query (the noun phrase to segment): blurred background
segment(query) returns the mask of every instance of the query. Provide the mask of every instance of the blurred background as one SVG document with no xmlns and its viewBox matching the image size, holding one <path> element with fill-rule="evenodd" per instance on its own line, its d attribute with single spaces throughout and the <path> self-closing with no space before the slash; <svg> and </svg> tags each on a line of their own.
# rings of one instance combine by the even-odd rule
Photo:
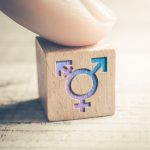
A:
<svg viewBox="0 0 150 150">
<path fill-rule="evenodd" d="M 117 22 L 108 38 L 116 50 L 116 114 L 113 118 L 93 119 L 91 122 L 86 120 L 65 123 L 39 124 L 34 124 L 37 122 L 45 121 L 45 119 L 39 104 L 35 100 L 38 98 L 37 93 L 36 68 L 34 39 L 35 34 L 22 27 L 0 12 L 0 106 L 0 149 L 19 148 L 39 148 L 45 145 L 48 148 L 65 148 L 65 142 L 69 142 L 68 146 L 75 149 L 76 147 L 90 149 L 94 148 L 113 149 L 150 149 L 150 69 L 150 0 L 101 0 L 106 4 L 114 11 L 118 18 Z M 37 130 L 35 130 L 35 126 L 45 133 L 45 136 Z M 30 138 L 29 145 L 24 144 L 24 141 L 28 141 Z M 90 134 L 85 135 L 86 131 L 84 130 L 90 130 Z M 73 141 L 79 142 L 79 146 L 75 145 Z M 32 112 L 34 107 L 39 113 Z M 30 123 L 34 121 L 31 125 L 21 123 Z M 24 134 L 23 130 L 30 131 Z M 45 127 L 48 132 L 46 134 Z M 12 142 L 13 139 L 17 141 Z M 68 133 L 62 133 L 66 131 Z"/>
</svg>

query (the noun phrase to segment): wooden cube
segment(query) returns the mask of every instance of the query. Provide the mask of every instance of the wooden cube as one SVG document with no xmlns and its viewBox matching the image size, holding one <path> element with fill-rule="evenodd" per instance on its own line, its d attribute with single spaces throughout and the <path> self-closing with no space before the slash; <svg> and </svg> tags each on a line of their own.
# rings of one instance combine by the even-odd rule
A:
<svg viewBox="0 0 150 150">
<path fill-rule="evenodd" d="M 45 112 L 49 121 L 53 121 L 68 120 L 85 118 L 101 116 L 105 116 L 112 115 L 115 110 L 115 51 L 110 47 L 105 44 L 99 43 L 95 45 L 91 46 L 81 47 L 67 47 L 58 45 L 50 42 L 42 38 L 38 37 L 36 39 L 37 65 L 38 75 L 38 81 L 39 93 L 40 99 L 44 107 Z"/>
</svg>

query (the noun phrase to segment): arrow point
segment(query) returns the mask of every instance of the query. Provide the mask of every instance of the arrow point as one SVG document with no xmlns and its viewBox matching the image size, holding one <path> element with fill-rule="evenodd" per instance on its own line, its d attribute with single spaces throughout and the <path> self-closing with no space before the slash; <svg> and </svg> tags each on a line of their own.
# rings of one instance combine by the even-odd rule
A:
<svg viewBox="0 0 150 150">
<path fill-rule="evenodd" d="M 102 68 L 102 72 L 107 72 L 107 57 L 100 57 L 98 58 L 92 58 L 91 61 L 93 63 L 97 63 L 97 65 L 93 68 L 92 72 L 94 73 L 98 71 L 98 68 L 99 70 L 101 66 Z"/>
</svg>

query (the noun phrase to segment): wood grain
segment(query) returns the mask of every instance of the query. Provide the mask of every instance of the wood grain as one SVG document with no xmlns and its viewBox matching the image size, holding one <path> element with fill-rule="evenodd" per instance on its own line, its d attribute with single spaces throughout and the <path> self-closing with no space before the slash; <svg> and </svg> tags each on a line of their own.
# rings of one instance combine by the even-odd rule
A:
<svg viewBox="0 0 150 150">
<path fill-rule="evenodd" d="M 150 71 L 149 67 L 150 61 L 150 47 L 149 43 L 150 35 L 150 8 L 149 10 L 150 0 L 114 0 L 102 0 L 107 4 L 115 11 L 118 17 L 118 21 L 109 38 L 115 47 L 116 51 L 116 104 L 116 111 L 115 115 L 108 117 L 93 118 L 80 120 L 56 122 L 51 122 L 47 123 L 46 119 L 38 99 L 37 92 L 36 66 L 35 59 L 34 34 L 22 28 L 1 13 L 0 14 L 0 40 L 0 150 L 34 150 L 47 150 L 51 149 L 58 150 L 74 150 L 78 149 L 95 150 L 148 150 L 150 149 L 150 80 Z"/>
</svg>

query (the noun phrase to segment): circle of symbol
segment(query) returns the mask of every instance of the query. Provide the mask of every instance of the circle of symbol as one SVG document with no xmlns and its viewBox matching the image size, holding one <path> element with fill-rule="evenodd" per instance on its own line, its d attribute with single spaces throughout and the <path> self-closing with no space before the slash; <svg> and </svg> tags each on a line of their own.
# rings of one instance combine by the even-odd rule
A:
<svg viewBox="0 0 150 150">
<path fill-rule="evenodd" d="M 66 91 L 69 96 L 74 99 L 83 100 L 88 98 L 94 94 L 97 88 L 98 84 L 98 80 L 95 74 L 89 70 L 87 69 L 79 69 L 77 70 L 76 70 L 70 74 L 69 75 L 66 80 Z M 92 80 L 92 86 L 90 90 L 85 94 L 81 95 L 79 95 L 74 92 L 73 91 L 71 88 L 71 83 L 74 78 L 78 75 L 79 75 L 81 74 L 85 74 L 89 76 Z"/>
</svg>

